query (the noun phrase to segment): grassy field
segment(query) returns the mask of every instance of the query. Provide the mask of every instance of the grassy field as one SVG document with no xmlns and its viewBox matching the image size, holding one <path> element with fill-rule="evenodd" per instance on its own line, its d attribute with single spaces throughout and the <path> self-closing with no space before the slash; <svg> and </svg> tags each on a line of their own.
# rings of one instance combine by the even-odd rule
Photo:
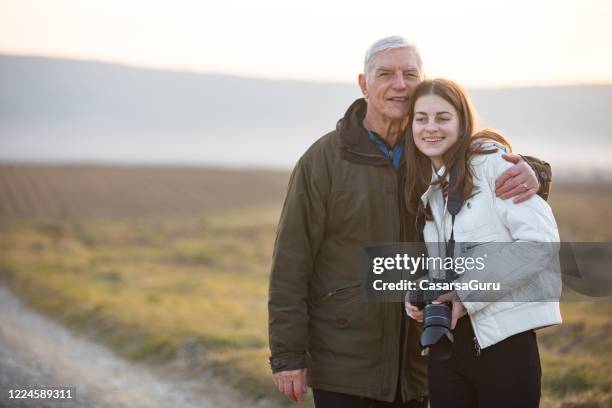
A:
<svg viewBox="0 0 612 408">
<path fill-rule="evenodd" d="M 244 391 L 248 399 L 284 402 L 272 386 L 267 360 L 267 282 L 275 228 L 287 180 L 287 173 L 181 169 L 38 167 L 0 166 L 0 279 L 37 309 L 73 328 L 105 343 L 127 358 L 159 364 L 178 358 L 190 359 L 194 373 L 210 372 Z M 539 332 L 543 364 L 544 394 L 543 407 L 605 407 L 612 405 L 612 307 L 610 303 L 570 302 L 563 304 L 564 325 Z M 550 199 L 565 240 L 612 241 L 612 191 L 578 186 L 556 186 Z"/>
</svg>

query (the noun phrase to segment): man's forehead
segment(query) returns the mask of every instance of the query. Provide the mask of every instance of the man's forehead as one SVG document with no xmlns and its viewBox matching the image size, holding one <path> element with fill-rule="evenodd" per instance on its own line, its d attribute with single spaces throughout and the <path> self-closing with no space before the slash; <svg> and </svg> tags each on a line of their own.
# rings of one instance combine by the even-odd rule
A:
<svg viewBox="0 0 612 408">
<path fill-rule="evenodd" d="M 414 52 L 408 48 L 397 48 L 382 51 L 375 56 L 374 65 L 374 70 L 383 69 L 394 69 L 401 68 L 405 70 L 412 69 L 418 70 L 417 58 Z"/>
</svg>

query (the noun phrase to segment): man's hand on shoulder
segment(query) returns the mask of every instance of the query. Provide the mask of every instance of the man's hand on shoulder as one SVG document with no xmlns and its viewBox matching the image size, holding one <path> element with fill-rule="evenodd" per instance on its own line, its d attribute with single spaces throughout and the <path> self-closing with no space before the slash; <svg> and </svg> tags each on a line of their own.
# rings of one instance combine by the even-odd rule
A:
<svg viewBox="0 0 612 408">
<path fill-rule="evenodd" d="M 514 198 L 513 202 L 517 204 L 527 200 L 534 196 L 538 191 L 540 186 L 539 181 L 535 173 L 531 167 L 520 155 L 512 154 L 503 154 L 502 156 L 505 160 L 514 164 L 514 165 L 502 173 L 496 181 L 496 196 L 504 200 Z"/>
<path fill-rule="evenodd" d="M 307 390 L 307 368 L 294 370 L 282 371 L 273 374 L 273 380 L 278 389 L 294 402 L 300 404 L 304 401 L 304 397 Z"/>
</svg>

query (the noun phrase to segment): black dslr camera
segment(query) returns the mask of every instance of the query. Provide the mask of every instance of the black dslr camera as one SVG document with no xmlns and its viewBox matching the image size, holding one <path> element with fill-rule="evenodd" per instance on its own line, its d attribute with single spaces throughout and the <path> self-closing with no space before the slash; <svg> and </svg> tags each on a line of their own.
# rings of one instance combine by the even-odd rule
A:
<svg viewBox="0 0 612 408">
<path fill-rule="evenodd" d="M 450 358 L 454 337 L 451 331 L 452 312 L 450 303 L 443 303 L 435 304 L 431 302 L 448 291 L 427 291 L 427 293 L 419 289 L 408 292 L 408 301 L 413 305 L 423 311 L 423 332 L 420 339 L 421 346 L 425 349 L 429 349 L 429 353 L 432 358 L 438 360 L 445 360 Z M 430 281 L 433 283 L 444 282 L 449 282 L 452 280 L 442 279 Z M 417 280 L 417 287 L 419 282 Z"/>
</svg>

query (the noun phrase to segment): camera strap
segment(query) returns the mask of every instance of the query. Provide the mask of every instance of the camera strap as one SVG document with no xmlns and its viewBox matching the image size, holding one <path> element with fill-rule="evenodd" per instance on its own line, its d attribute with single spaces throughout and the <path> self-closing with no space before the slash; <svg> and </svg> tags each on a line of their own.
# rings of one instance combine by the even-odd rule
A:
<svg viewBox="0 0 612 408">
<path fill-rule="evenodd" d="M 457 185 L 457 170 L 456 166 L 453 166 L 450 171 L 450 177 L 447 204 L 447 210 L 452 217 L 450 238 L 446 246 L 446 256 L 453 258 L 454 254 L 455 241 L 454 236 L 454 228 L 455 218 L 462 208 L 463 203 L 460 190 Z"/>
</svg>

